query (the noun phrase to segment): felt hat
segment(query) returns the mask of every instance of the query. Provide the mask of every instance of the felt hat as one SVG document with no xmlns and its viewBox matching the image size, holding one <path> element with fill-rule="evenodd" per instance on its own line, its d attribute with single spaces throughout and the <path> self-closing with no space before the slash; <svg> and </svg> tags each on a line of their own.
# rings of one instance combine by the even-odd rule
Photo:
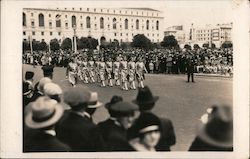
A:
<svg viewBox="0 0 250 159">
<path fill-rule="evenodd" d="M 99 102 L 98 99 L 98 93 L 96 92 L 91 92 L 90 94 L 90 98 L 88 102 L 88 106 L 86 107 L 91 108 L 97 108 L 103 105 L 103 103 Z"/>
<path fill-rule="evenodd" d="M 110 102 L 109 102 L 105 104 L 105 108 L 109 109 L 110 106 L 118 102 L 123 101 L 123 98 L 120 96 L 115 95 L 111 98 Z"/>
<path fill-rule="evenodd" d="M 213 109 L 210 115 L 209 116 L 207 123 L 202 125 L 200 128 L 198 135 L 198 137 L 202 139 L 205 142 L 212 145 L 225 148 L 233 147 L 233 118 L 232 109 L 231 107 L 226 105 L 221 105 L 223 106 L 213 106 Z"/>
<path fill-rule="evenodd" d="M 87 108 L 88 103 L 90 98 L 90 92 L 88 88 L 86 87 L 81 86 L 79 87 L 75 87 L 71 88 L 64 93 L 64 102 L 69 105 L 72 109 L 76 110 L 77 109 Z"/>
<path fill-rule="evenodd" d="M 26 115 L 25 120 L 25 124 L 30 128 L 35 129 L 39 129 L 48 127 L 53 125 L 57 123 L 62 116 L 64 111 L 63 107 L 54 100 L 50 99 L 49 97 L 43 96 L 44 97 L 39 97 L 35 102 L 31 103 L 31 106 L 29 111 Z"/>
<path fill-rule="evenodd" d="M 139 88 L 139 89 L 136 99 L 132 101 L 134 103 L 138 105 L 139 105 L 141 111 L 142 110 L 147 110 L 152 108 L 157 100 L 159 99 L 159 96 L 153 96 L 152 92 L 151 91 L 148 86 L 143 87 L 145 88 Z"/>
<path fill-rule="evenodd" d="M 34 72 L 30 71 L 27 71 L 25 74 L 25 78 L 26 80 L 31 79 L 34 77 Z"/>
<path fill-rule="evenodd" d="M 127 116 L 131 114 L 135 111 L 139 109 L 139 107 L 135 104 L 129 102 L 121 101 L 119 102 L 118 102 L 112 105 L 110 105 L 109 110 L 110 113 L 112 113 L 112 116 L 117 117 Z"/>
<path fill-rule="evenodd" d="M 47 77 L 43 77 L 39 82 L 37 89 L 43 93 L 44 93 L 44 88 L 45 84 L 50 83 L 52 83 L 52 80 L 51 79 Z"/>
</svg>

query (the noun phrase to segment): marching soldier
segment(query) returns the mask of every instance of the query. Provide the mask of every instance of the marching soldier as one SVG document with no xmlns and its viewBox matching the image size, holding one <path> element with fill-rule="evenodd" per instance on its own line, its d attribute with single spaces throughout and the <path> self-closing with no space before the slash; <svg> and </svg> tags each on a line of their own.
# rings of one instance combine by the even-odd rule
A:
<svg viewBox="0 0 250 159">
<path fill-rule="evenodd" d="M 128 75 L 127 69 L 128 67 L 127 62 L 125 56 L 121 59 L 120 65 L 121 63 L 121 70 L 120 68 L 121 72 L 121 86 L 122 90 L 128 90 L 127 79 L 127 73 Z"/>
<path fill-rule="evenodd" d="M 135 82 L 135 65 L 136 67 L 134 60 L 133 56 L 128 64 L 128 66 L 129 74 L 128 72 L 129 78 L 129 83 L 130 89 L 134 89 L 135 90 L 136 89 Z"/>
<path fill-rule="evenodd" d="M 90 58 L 87 65 L 88 69 L 89 78 L 91 83 L 94 83 L 95 81 L 94 76 L 95 78 L 94 67 L 94 62 L 92 57 L 90 57 Z"/>
<path fill-rule="evenodd" d="M 105 83 L 105 73 L 106 65 L 104 61 L 104 58 L 102 57 L 100 62 L 99 63 L 99 74 L 101 82 L 101 87 L 105 87 L 106 86 Z"/>
<path fill-rule="evenodd" d="M 76 86 L 77 78 L 77 68 L 78 70 L 77 66 L 78 68 L 76 61 L 76 59 L 71 59 L 71 61 L 68 65 L 67 71 L 68 75 L 69 81 L 72 85 L 74 87 Z"/>
<path fill-rule="evenodd" d="M 108 83 L 108 84 L 111 88 L 113 86 L 112 77 L 112 65 L 113 65 L 110 56 L 108 60 L 106 63 L 106 68 Z"/>
<path fill-rule="evenodd" d="M 113 71 L 114 75 L 115 83 L 116 86 L 120 86 L 119 72 L 120 66 L 120 61 L 118 57 L 117 57 L 115 62 L 113 64 Z"/>
<path fill-rule="evenodd" d="M 136 75 L 138 83 L 138 87 L 140 88 L 144 88 L 144 82 L 143 84 L 144 76 L 144 70 L 147 74 L 147 70 L 143 62 L 142 57 L 141 59 L 140 57 L 138 62 L 136 62 Z"/>
<path fill-rule="evenodd" d="M 88 68 L 87 67 L 88 63 L 86 58 L 83 58 L 82 65 L 82 67 L 81 71 L 84 83 L 88 83 Z"/>
</svg>

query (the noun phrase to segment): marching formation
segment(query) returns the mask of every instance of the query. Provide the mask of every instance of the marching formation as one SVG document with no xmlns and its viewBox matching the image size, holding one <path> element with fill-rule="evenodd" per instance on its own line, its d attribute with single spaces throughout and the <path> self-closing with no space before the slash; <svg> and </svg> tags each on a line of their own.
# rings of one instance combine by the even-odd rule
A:
<svg viewBox="0 0 250 159">
<path fill-rule="evenodd" d="M 102 57 L 94 59 L 93 57 L 88 58 L 81 55 L 71 57 L 66 73 L 66 77 L 74 88 L 77 82 L 81 81 L 84 83 L 99 83 L 102 88 L 107 86 L 111 87 L 116 86 L 120 86 L 122 90 L 130 90 L 128 89 L 136 90 L 136 82 L 138 88 L 144 88 L 144 84 L 143 82 L 145 78 L 144 73 L 148 72 L 143 61 L 142 57 L 129 57 L 127 61 L 127 56 L 120 56 L 122 55 L 117 56 L 114 61 L 111 57 L 106 58 Z"/>
</svg>

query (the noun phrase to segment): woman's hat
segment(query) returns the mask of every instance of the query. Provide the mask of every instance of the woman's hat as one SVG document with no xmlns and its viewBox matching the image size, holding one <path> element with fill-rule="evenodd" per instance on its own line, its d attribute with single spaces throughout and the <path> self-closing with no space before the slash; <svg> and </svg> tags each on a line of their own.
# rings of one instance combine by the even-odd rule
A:
<svg viewBox="0 0 250 159">
<path fill-rule="evenodd" d="M 110 102 L 106 103 L 105 106 L 106 109 L 109 109 L 110 106 L 118 102 L 123 101 L 123 98 L 121 96 L 117 96 L 115 95 L 111 98 Z"/>
<path fill-rule="evenodd" d="M 39 129 L 48 127 L 53 125 L 57 123 L 62 116 L 64 111 L 63 107 L 54 100 L 49 98 L 50 97 L 42 96 L 44 97 L 39 97 L 35 102 L 31 103 L 31 105 L 30 109 L 25 118 L 25 124 L 30 128 L 35 129 Z"/>
<path fill-rule="evenodd" d="M 159 96 L 153 96 L 151 91 L 148 86 L 143 87 L 145 88 L 140 88 L 138 92 L 137 97 L 133 102 L 134 103 L 138 105 L 139 105 L 140 109 L 141 110 L 145 110 L 152 109 L 152 108 L 157 100 L 159 99 Z"/>
<path fill-rule="evenodd" d="M 38 86 L 38 90 L 42 92 L 43 94 L 44 92 L 44 88 L 45 84 L 50 83 L 53 81 L 51 79 L 47 77 L 43 77 L 39 82 Z"/>
<path fill-rule="evenodd" d="M 88 106 L 86 107 L 91 108 L 97 108 L 103 105 L 103 103 L 99 102 L 98 99 L 98 93 L 96 92 L 91 92 L 90 94 L 90 98 L 88 104 Z"/>
<path fill-rule="evenodd" d="M 220 147 L 226 148 L 233 147 L 233 120 L 232 109 L 230 106 L 224 105 L 222 106 L 214 106 L 207 123 L 202 126 L 198 134 L 198 137 L 202 138 L 201 139 L 209 144 Z"/>
</svg>

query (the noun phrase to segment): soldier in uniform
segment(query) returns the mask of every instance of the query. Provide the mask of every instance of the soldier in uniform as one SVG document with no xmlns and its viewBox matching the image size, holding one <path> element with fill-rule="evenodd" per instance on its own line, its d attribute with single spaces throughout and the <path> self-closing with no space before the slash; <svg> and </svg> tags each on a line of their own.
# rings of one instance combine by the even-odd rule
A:
<svg viewBox="0 0 250 159">
<path fill-rule="evenodd" d="M 108 84 L 111 88 L 113 86 L 112 77 L 112 64 L 113 66 L 111 58 L 109 57 L 108 61 L 106 63 L 106 68 L 108 83 Z"/>
<path fill-rule="evenodd" d="M 105 83 L 105 73 L 106 65 L 104 61 L 104 58 L 102 57 L 100 62 L 99 63 L 99 74 L 101 82 L 101 87 L 105 87 L 106 86 Z"/>
<path fill-rule="evenodd" d="M 120 64 L 121 70 L 120 68 L 121 74 L 121 89 L 124 90 L 128 90 L 127 80 L 128 70 L 127 71 L 128 65 L 127 64 L 126 57 L 125 56 L 121 59 Z"/>
<path fill-rule="evenodd" d="M 130 89 L 134 89 L 135 90 L 136 89 L 135 82 L 135 77 L 136 79 L 135 74 L 135 65 L 136 67 L 134 60 L 134 59 L 132 56 L 131 59 L 129 63 L 128 62 L 128 66 L 129 74 L 128 72 L 129 78 L 129 85 Z"/>
<path fill-rule="evenodd" d="M 118 57 L 117 57 L 115 62 L 113 64 L 113 71 L 115 83 L 115 85 L 120 86 L 120 80 L 119 75 L 120 69 L 119 71 L 120 67 L 120 61 Z"/>
<path fill-rule="evenodd" d="M 90 57 L 90 58 L 87 65 L 89 77 L 90 82 L 93 83 L 95 82 L 94 76 L 95 78 L 94 67 L 94 62 L 92 57 Z"/>
<path fill-rule="evenodd" d="M 87 67 L 88 63 L 86 58 L 83 58 L 83 60 L 81 64 L 82 68 L 81 67 L 81 71 L 84 83 L 88 83 L 88 68 Z"/>
<path fill-rule="evenodd" d="M 141 59 L 140 57 L 138 62 L 136 62 L 136 75 L 138 83 L 138 87 L 140 88 L 144 88 L 144 82 L 143 84 L 144 76 L 144 71 L 147 72 L 147 70 L 143 62 L 142 57 Z"/>
<path fill-rule="evenodd" d="M 187 63 L 187 78 L 188 78 L 187 82 L 191 81 L 190 80 L 190 75 L 191 77 L 192 82 L 194 82 L 194 74 L 193 76 L 194 72 L 194 63 L 192 59 L 189 59 Z"/>
</svg>

